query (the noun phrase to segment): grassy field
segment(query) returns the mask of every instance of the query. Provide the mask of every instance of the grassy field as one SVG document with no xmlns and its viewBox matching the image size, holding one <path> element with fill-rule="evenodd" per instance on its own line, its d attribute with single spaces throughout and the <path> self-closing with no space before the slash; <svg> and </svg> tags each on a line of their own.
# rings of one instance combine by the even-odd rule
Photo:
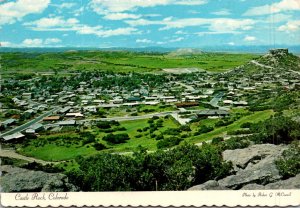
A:
<svg viewBox="0 0 300 208">
<path fill-rule="evenodd" d="M 61 141 L 57 142 L 53 142 L 53 137 L 65 135 L 68 137 L 67 140 L 72 140 L 72 138 L 76 137 L 76 133 L 72 134 L 66 133 L 64 134 L 44 135 L 36 139 L 30 140 L 29 144 L 21 146 L 18 150 L 18 152 L 27 156 L 33 157 L 48 161 L 62 161 L 74 159 L 78 156 L 87 156 L 99 153 L 93 146 L 92 144 L 88 144 L 83 146 L 78 143 L 65 143 Z M 145 147 L 149 150 L 156 150 L 157 140 L 150 137 L 149 130 L 142 132 L 138 132 L 137 129 L 142 129 L 149 126 L 148 119 L 143 120 L 131 121 L 126 121 L 120 122 L 120 127 L 125 127 L 127 131 L 118 131 L 114 132 L 114 134 L 126 132 L 130 138 L 126 143 L 111 145 L 101 139 L 108 133 L 102 132 L 95 128 L 90 130 L 96 137 L 97 142 L 100 142 L 106 145 L 109 148 L 101 151 L 106 152 L 123 152 L 132 151 L 136 150 L 139 145 Z M 179 125 L 170 118 L 164 118 L 163 121 L 163 127 L 160 127 L 157 131 L 153 132 L 157 134 L 164 131 L 169 128 L 175 128 Z M 135 137 L 140 134 L 143 135 L 139 138 Z"/>
<path fill-rule="evenodd" d="M 159 71 L 164 68 L 176 68 L 195 67 L 215 72 L 225 71 L 234 67 L 241 65 L 258 56 L 253 54 L 238 54 L 216 53 L 205 53 L 188 56 L 168 56 L 167 54 L 151 53 L 140 53 L 121 51 L 110 52 L 106 51 L 76 51 L 74 52 L 46 53 L 1 53 L 2 59 L 2 68 L 3 72 L 7 72 L 11 71 L 18 72 L 53 72 L 55 68 L 60 73 L 68 71 L 101 70 L 106 70 L 118 72 L 129 72 L 133 71 L 140 72 L 148 72 Z"/>
<path fill-rule="evenodd" d="M 240 126 L 244 123 L 249 122 L 256 123 L 267 119 L 272 115 L 275 113 L 271 110 L 266 110 L 264 111 L 254 112 L 253 114 L 246 116 L 245 116 L 231 124 L 227 126 L 216 128 L 212 131 L 198 136 L 192 137 L 188 139 L 189 142 L 196 143 L 210 140 L 216 137 L 221 137 L 226 136 L 226 132 L 235 130 L 240 129 Z M 202 124 L 209 126 L 213 126 L 213 124 L 217 121 L 215 121 L 211 119 L 207 119 L 209 120 L 204 120 Z"/>
<path fill-rule="evenodd" d="M 131 152 L 137 150 L 138 146 L 142 146 L 150 150 L 157 150 L 157 140 L 150 135 L 157 135 L 164 134 L 165 138 L 174 136 L 165 134 L 165 130 L 179 127 L 181 126 L 170 117 L 161 118 L 163 126 L 151 133 L 149 129 L 144 129 L 150 126 L 149 119 L 130 121 L 126 121 L 120 122 L 120 127 L 124 127 L 126 130 L 113 132 L 114 134 L 125 133 L 129 135 L 130 139 L 124 143 L 118 144 L 112 144 L 108 143 L 101 138 L 108 134 L 95 127 L 90 128 L 89 131 L 96 136 L 96 141 L 105 145 L 109 149 L 101 150 L 101 152 Z M 18 150 L 18 153 L 48 161 L 60 161 L 71 160 L 79 156 L 87 156 L 99 153 L 93 146 L 93 143 L 87 144 L 82 146 L 79 141 L 74 143 L 62 142 L 63 141 L 54 142 L 50 139 L 58 135 L 44 135 L 36 139 L 30 140 L 29 144 L 21 146 Z M 221 119 L 206 119 L 190 124 L 191 131 L 189 132 L 182 131 L 179 137 L 186 135 L 185 141 L 192 143 L 197 143 L 210 140 L 216 137 L 224 137 L 228 131 L 233 131 L 238 130 L 243 123 L 249 122 L 256 123 L 260 121 L 268 119 L 268 118 L 275 113 L 271 110 L 267 110 L 246 114 L 228 126 L 215 127 L 213 131 L 195 136 L 192 135 L 203 125 L 214 127 L 216 122 L 217 122 Z M 66 139 L 72 141 L 72 137 L 76 137 L 75 133 L 71 134 L 65 133 L 69 137 Z M 246 113 L 244 110 L 238 110 L 233 112 L 233 114 Z"/>
</svg>

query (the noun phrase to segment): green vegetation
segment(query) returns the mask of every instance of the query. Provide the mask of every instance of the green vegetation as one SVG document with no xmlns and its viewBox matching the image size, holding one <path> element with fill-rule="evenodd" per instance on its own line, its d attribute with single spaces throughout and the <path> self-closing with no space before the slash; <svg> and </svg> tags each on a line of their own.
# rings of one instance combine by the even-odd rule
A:
<svg viewBox="0 0 300 208">
<path fill-rule="evenodd" d="M 300 141 L 296 141 L 290 145 L 289 149 L 285 150 L 283 153 L 281 158 L 276 161 L 276 165 L 280 173 L 283 177 L 284 179 L 295 176 L 296 175 L 300 173 Z"/>
<path fill-rule="evenodd" d="M 130 157 L 128 156 L 108 154 L 101 154 L 86 158 L 80 157 L 75 160 L 79 163 L 79 167 L 68 171 L 67 173 L 69 180 L 80 187 L 84 191 L 150 191 L 159 190 L 163 191 L 168 190 L 184 190 L 196 184 L 212 179 L 221 178 L 227 175 L 231 169 L 231 165 L 223 161 L 221 153 L 217 148 L 211 145 L 204 145 L 200 148 L 186 144 L 168 151 L 159 151 L 149 154 L 142 148 Z"/>
<path fill-rule="evenodd" d="M 189 56 L 168 56 L 167 54 L 153 53 L 141 53 L 121 51 L 116 51 L 112 52 L 106 51 L 75 51 L 73 52 L 47 53 L 1 53 L 3 63 L 2 67 L 4 71 L 35 72 L 39 71 L 52 72 L 56 74 L 72 71 L 101 70 L 119 72 L 129 72 L 133 71 L 138 72 L 148 72 L 157 71 L 164 68 L 177 68 L 196 67 L 210 71 L 223 71 L 243 64 L 256 57 L 258 55 L 248 54 L 238 54 L 216 53 L 205 53 Z"/>
<path fill-rule="evenodd" d="M 244 116 L 227 126 L 217 127 L 213 130 L 207 133 L 204 133 L 198 136 L 195 136 L 188 139 L 190 141 L 195 143 L 197 142 L 210 140 L 216 137 L 222 137 L 226 135 L 226 132 L 233 131 L 240 129 L 242 124 L 243 124 L 251 120 L 251 122 L 256 123 L 260 121 L 263 121 L 270 117 L 270 116 L 274 114 L 275 113 L 271 110 L 264 110 L 266 111 L 261 111 L 255 112 L 249 115 Z M 212 125 L 218 121 L 215 120 L 208 120 L 204 121 L 200 121 L 200 123 L 206 122 L 204 124 L 212 126 Z"/>
</svg>

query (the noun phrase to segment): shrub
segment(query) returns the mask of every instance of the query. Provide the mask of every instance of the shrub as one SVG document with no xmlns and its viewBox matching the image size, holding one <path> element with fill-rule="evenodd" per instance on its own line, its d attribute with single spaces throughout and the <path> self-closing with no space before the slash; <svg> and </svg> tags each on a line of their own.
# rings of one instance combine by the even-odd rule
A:
<svg viewBox="0 0 300 208">
<path fill-rule="evenodd" d="M 194 135 L 196 136 L 197 135 L 204 134 L 202 133 L 207 133 L 214 130 L 214 128 L 210 126 L 203 125 L 200 129 L 198 129 L 197 133 L 196 131 Z"/>
<path fill-rule="evenodd" d="M 170 137 L 168 138 L 163 139 L 159 141 L 158 140 L 157 147 L 159 149 L 168 148 L 178 145 L 182 140 L 181 138 L 177 137 Z"/>
<path fill-rule="evenodd" d="M 216 145 L 224 141 L 225 140 L 221 137 L 215 137 L 214 139 L 213 137 L 211 144 Z"/>
<path fill-rule="evenodd" d="M 129 134 L 123 133 L 121 134 L 109 134 L 103 137 L 103 140 L 113 144 L 117 144 L 124 143 L 128 140 L 130 139 L 128 135 Z"/>
<path fill-rule="evenodd" d="M 242 126 L 239 127 L 244 128 L 250 128 L 252 124 L 251 122 L 247 122 L 240 125 Z"/>
<path fill-rule="evenodd" d="M 275 163 L 280 174 L 285 179 L 295 176 L 300 173 L 300 142 L 298 141 L 291 144 L 290 148 L 284 151 L 280 159 L 276 160 Z"/>
<path fill-rule="evenodd" d="M 104 149 L 108 149 L 107 148 L 104 144 L 100 143 L 96 143 L 93 145 L 95 149 L 99 151 Z"/>
</svg>

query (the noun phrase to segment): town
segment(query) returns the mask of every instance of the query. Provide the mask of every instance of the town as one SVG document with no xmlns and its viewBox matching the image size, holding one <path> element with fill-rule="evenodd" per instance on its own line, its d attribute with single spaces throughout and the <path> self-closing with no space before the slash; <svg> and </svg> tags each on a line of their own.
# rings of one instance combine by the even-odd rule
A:
<svg viewBox="0 0 300 208">
<path fill-rule="evenodd" d="M 253 143 L 264 143 L 270 139 L 273 130 L 263 126 L 270 122 L 278 122 L 287 116 L 291 116 L 295 119 L 299 118 L 299 105 L 300 73 L 296 66 L 298 59 L 286 49 L 274 49 L 243 64 L 222 72 L 217 72 L 195 68 L 163 68 L 162 70 L 146 72 L 117 72 L 101 70 L 71 71 L 56 71 L 51 72 L 37 71 L 33 73 L 20 73 L 15 76 L 5 75 L 1 80 L 1 92 L 0 96 L 1 106 L 0 120 L 1 136 L 1 157 L 19 161 L 22 167 L 29 162 L 34 170 L 41 170 L 53 172 L 65 171 L 67 175 L 75 168 L 84 164 L 85 158 L 96 156 L 103 157 L 107 154 L 112 155 L 129 156 L 145 149 L 149 157 L 156 157 L 156 151 L 162 150 L 164 154 L 170 154 L 178 148 L 183 148 L 189 144 L 197 145 L 200 151 L 204 148 L 211 148 L 207 144 L 217 145 L 218 151 L 230 149 L 245 148 Z M 204 176 L 199 182 L 186 182 L 178 189 L 186 189 L 190 185 L 206 181 L 210 176 Z M 218 160 L 222 170 L 219 174 L 229 174 L 229 165 Z M 282 126 L 278 126 L 278 132 L 284 132 L 280 128 L 297 128 L 297 122 L 289 126 L 290 119 Z M 291 130 L 287 138 L 298 138 L 298 131 Z M 81 180 L 77 173 L 69 176 L 74 183 Z M 152 185 L 145 190 L 158 189 Z M 168 190 L 167 186 L 161 190 Z M 43 165 L 42 168 L 35 163 Z M 266 129 L 266 134 L 261 133 Z"/>
</svg>

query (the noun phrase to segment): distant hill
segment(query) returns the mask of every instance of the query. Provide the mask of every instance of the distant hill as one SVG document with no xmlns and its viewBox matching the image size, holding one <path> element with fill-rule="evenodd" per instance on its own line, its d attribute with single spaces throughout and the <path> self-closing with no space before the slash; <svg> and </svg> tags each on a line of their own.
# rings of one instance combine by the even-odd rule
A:
<svg viewBox="0 0 300 208">
<path fill-rule="evenodd" d="M 272 72 L 282 72 L 291 70 L 300 72 L 300 58 L 294 54 L 290 53 L 288 49 L 272 49 L 266 54 L 256 59 L 250 61 L 244 65 L 237 67 L 233 70 L 227 73 L 230 75 L 234 75 L 241 74 L 241 73 L 250 75 L 251 74 L 267 73 Z"/>
<path fill-rule="evenodd" d="M 199 49 L 185 48 L 180 48 L 182 49 L 178 49 L 169 53 L 168 55 L 171 56 L 188 56 L 192 55 L 201 54 L 203 53 L 203 51 Z"/>
</svg>

